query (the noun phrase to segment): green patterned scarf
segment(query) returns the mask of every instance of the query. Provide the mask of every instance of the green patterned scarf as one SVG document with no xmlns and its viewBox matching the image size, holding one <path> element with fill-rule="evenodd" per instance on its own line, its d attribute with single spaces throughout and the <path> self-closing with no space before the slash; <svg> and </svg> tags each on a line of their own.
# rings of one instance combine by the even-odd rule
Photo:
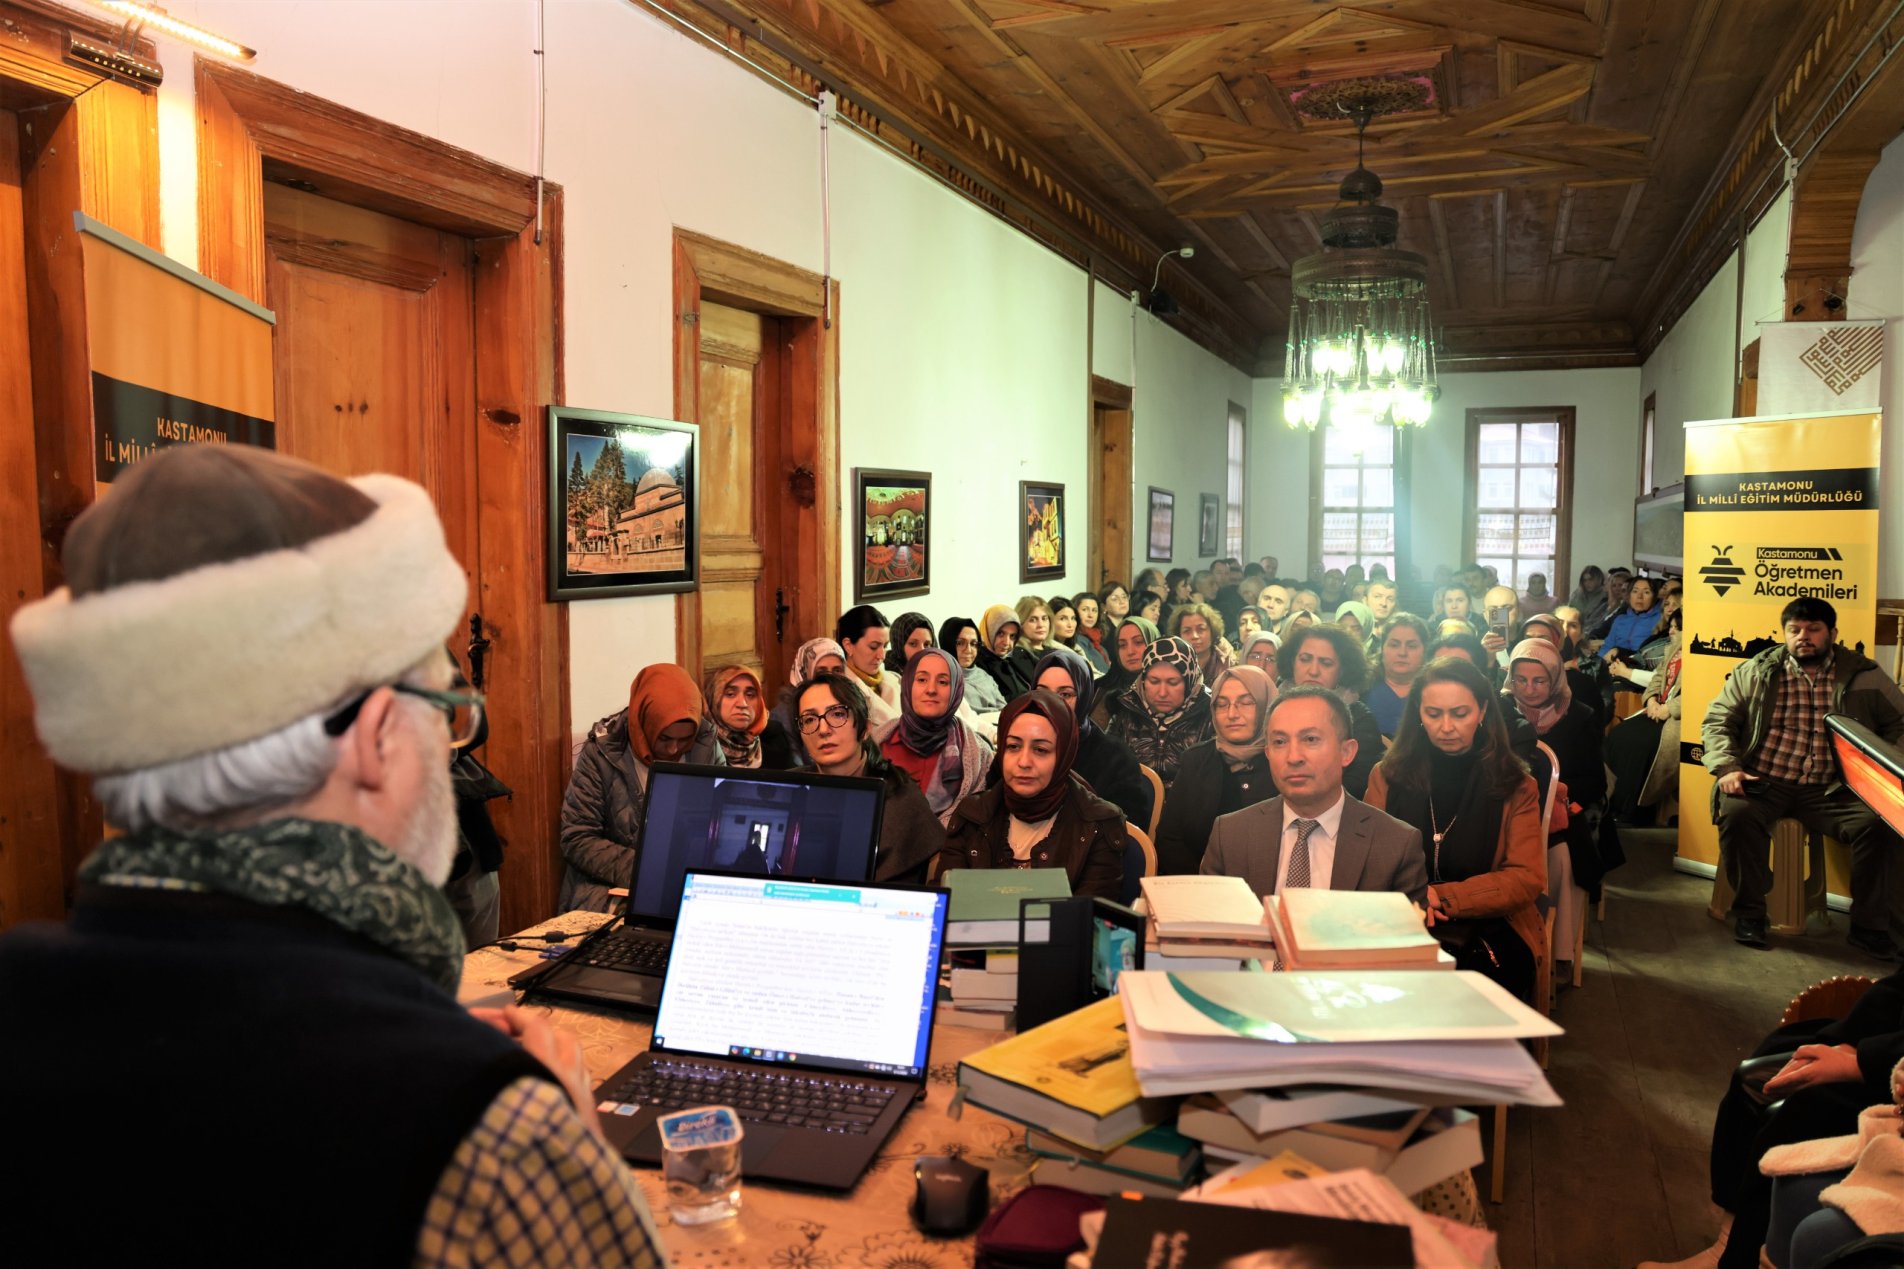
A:
<svg viewBox="0 0 1904 1269">
<path fill-rule="evenodd" d="M 79 868 L 80 880 L 102 885 L 224 893 L 265 905 L 303 909 L 368 939 L 416 967 L 453 996 L 458 987 L 466 945 L 461 927 L 442 890 L 429 884 L 419 871 L 361 830 L 336 822 L 283 819 L 226 831 L 180 832 L 160 827 L 103 842 Z"/>
</svg>

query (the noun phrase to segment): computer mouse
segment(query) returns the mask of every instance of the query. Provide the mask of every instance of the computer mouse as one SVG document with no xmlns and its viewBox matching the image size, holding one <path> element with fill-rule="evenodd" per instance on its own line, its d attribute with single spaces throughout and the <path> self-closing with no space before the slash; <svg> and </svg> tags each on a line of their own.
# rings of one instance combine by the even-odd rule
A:
<svg viewBox="0 0 1904 1269">
<path fill-rule="evenodd" d="M 944 1156 L 922 1156 L 916 1160 L 914 1170 L 916 1190 L 911 1207 L 911 1217 L 922 1232 L 935 1236 L 956 1237 L 972 1233 L 983 1221 L 990 1207 L 989 1174 L 987 1170 L 960 1159 Z"/>
</svg>

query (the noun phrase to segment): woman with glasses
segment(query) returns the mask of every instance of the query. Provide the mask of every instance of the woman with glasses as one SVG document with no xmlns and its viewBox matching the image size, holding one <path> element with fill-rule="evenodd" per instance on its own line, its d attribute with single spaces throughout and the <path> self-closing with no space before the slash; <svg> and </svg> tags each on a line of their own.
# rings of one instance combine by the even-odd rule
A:
<svg viewBox="0 0 1904 1269">
<path fill-rule="evenodd" d="M 992 749 L 959 714 L 964 700 L 963 673 L 956 660 L 942 649 L 929 647 L 914 653 L 901 673 L 901 717 L 872 728 L 871 741 L 883 757 L 906 772 L 918 784 L 934 814 L 945 824 L 962 795 L 980 790 L 992 756 Z"/>
<path fill-rule="evenodd" d="M 992 765 L 989 790 L 961 801 L 948 828 L 941 858 L 943 871 L 958 868 L 1064 868 L 1074 894 L 1120 899 L 1123 886 L 1123 860 L 1127 839 L 1124 816 L 1115 806 L 1095 795 L 1074 770 L 1079 736 L 1071 707 L 1049 691 L 1035 688 L 1009 705 L 1000 717 L 1000 747 Z"/>
<path fill-rule="evenodd" d="M 1112 581 L 1098 593 L 1100 610 L 1098 624 L 1100 632 L 1106 640 L 1114 638 L 1117 627 L 1131 612 L 1131 590 L 1120 582 Z M 1111 652 L 1107 647 L 1106 651 L 1108 660 Z"/>
<path fill-rule="evenodd" d="M 803 683 L 824 673 L 843 673 L 846 665 L 844 651 L 834 639 L 824 637 L 810 640 L 800 646 L 794 656 L 787 686 L 782 689 L 770 716 L 790 739 L 794 768 L 811 767 L 811 761 L 795 739 L 799 733 L 797 721 L 799 688 Z"/>
<path fill-rule="evenodd" d="M 1126 744 L 1138 759 L 1157 773 L 1167 789 L 1173 781 L 1182 753 L 1212 736 L 1210 700 L 1203 688 L 1198 660 L 1185 640 L 1167 636 L 1153 643 L 1144 653 L 1144 672 L 1138 683 L 1117 700 L 1108 730 L 1112 736 Z"/>
<path fill-rule="evenodd" d="M 657 762 L 691 762 L 704 765 L 725 765 L 724 755 L 710 727 L 705 735 L 706 703 L 700 689 L 683 668 L 668 663 L 645 667 L 632 683 L 628 707 L 595 723 L 577 756 L 561 813 L 560 845 L 566 864 L 558 901 L 561 909 L 611 910 L 611 889 L 632 886 L 645 818 L 645 800 L 649 769 Z"/>
<path fill-rule="evenodd" d="M 918 883 L 925 882 L 930 864 L 945 840 L 945 830 L 918 785 L 905 771 L 885 759 L 869 740 L 868 701 L 855 682 L 841 673 L 824 673 L 797 688 L 797 723 L 808 757 L 822 775 L 873 778 L 885 783 L 885 798 L 873 880 Z"/>
<path fill-rule="evenodd" d="M 1159 874 L 1197 874 L 1217 818 L 1273 797 L 1278 793 L 1268 766 L 1266 738 L 1269 712 L 1278 692 L 1272 677 L 1253 665 L 1241 665 L 1220 671 L 1213 685 L 1211 710 L 1215 735 L 1184 752 L 1158 825 L 1156 844 Z"/>
<path fill-rule="evenodd" d="M 1218 673 L 1236 663 L 1234 651 L 1224 637 L 1226 624 L 1213 606 L 1202 602 L 1191 602 L 1178 607 L 1170 615 L 1167 632 L 1188 644 L 1198 661 L 1200 672 L 1205 682 L 1213 683 Z"/>
<path fill-rule="evenodd" d="M 1129 748 L 1108 735 L 1091 719 L 1097 684 L 1082 659 L 1067 649 L 1053 649 L 1037 662 L 1035 686 L 1051 692 L 1071 707 L 1079 732 L 1078 751 L 1074 769 L 1098 795 L 1119 808 L 1131 824 L 1148 824 L 1152 806 L 1152 791 Z"/>
<path fill-rule="evenodd" d="M 969 618 L 953 617 L 942 624 L 939 633 L 939 646 L 952 654 L 962 672 L 967 704 L 979 720 L 981 735 L 986 735 L 1007 700 L 1001 686 L 979 663 L 984 647 L 983 638 L 978 624 Z"/>
<path fill-rule="evenodd" d="M 1262 670 L 1274 681 L 1279 675 L 1278 660 L 1281 639 L 1273 632 L 1266 629 L 1244 636 L 1238 655 L 1238 664 L 1250 665 Z"/>
</svg>

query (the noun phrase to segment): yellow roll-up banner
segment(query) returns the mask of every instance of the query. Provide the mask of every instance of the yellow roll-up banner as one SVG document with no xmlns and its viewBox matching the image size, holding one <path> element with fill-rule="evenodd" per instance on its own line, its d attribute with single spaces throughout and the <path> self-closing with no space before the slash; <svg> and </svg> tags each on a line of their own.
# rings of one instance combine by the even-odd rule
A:
<svg viewBox="0 0 1904 1269">
<path fill-rule="evenodd" d="M 102 489 L 131 464 L 161 448 L 188 443 L 239 443 L 275 448 L 272 313 L 97 221 L 81 215 L 76 217 L 84 264 L 88 353 L 93 403 L 95 481 Z"/>
<path fill-rule="evenodd" d="M 1780 612 L 1792 599 L 1805 595 L 1825 599 L 1836 609 L 1839 642 L 1869 655 L 1875 647 L 1879 513 L 1880 415 L 1874 411 L 1695 422 L 1686 424 L 1684 550 L 1686 567 L 1678 856 L 1716 866 L 1720 849 L 1709 809 L 1713 780 L 1701 763 L 1701 729 L 1707 710 L 1733 669 L 1745 659 L 1783 642 Z M 1827 847 L 1827 882 L 1832 893 L 1847 893 L 1847 862 L 1843 848 L 1833 841 Z"/>
</svg>

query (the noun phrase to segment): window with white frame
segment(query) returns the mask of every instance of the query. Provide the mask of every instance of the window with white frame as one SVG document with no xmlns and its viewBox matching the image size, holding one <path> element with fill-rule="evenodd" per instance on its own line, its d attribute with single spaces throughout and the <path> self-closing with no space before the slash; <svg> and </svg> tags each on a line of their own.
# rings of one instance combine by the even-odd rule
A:
<svg viewBox="0 0 1904 1269">
<path fill-rule="evenodd" d="M 1321 446 L 1320 497 L 1313 502 L 1312 541 L 1319 544 L 1318 556 L 1324 569 L 1343 568 L 1359 563 L 1367 570 L 1380 563 L 1392 578 L 1396 572 L 1395 430 L 1386 426 L 1357 432 L 1331 426 L 1320 430 L 1314 443 Z"/>
<path fill-rule="evenodd" d="M 1244 557 L 1244 515 L 1247 413 L 1243 407 L 1230 402 L 1228 415 L 1226 516 L 1224 530 L 1224 554 L 1230 558 L 1240 560 Z"/>
<path fill-rule="evenodd" d="M 1495 569 L 1502 583 L 1524 593 L 1530 573 L 1542 573 L 1552 587 L 1567 577 L 1568 533 L 1574 415 L 1573 408 L 1479 409 L 1468 411 L 1469 466 L 1467 558 Z"/>
</svg>

